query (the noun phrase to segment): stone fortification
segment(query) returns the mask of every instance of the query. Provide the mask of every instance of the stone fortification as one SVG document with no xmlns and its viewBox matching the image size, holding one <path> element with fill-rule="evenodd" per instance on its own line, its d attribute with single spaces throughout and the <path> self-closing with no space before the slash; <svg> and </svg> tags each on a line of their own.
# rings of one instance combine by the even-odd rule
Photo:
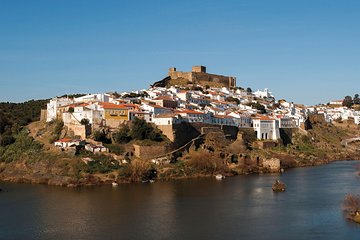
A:
<svg viewBox="0 0 360 240">
<path fill-rule="evenodd" d="M 206 67 L 204 66 L 193 66 L 191 72 L 187 72 L 177 71 L 176 67 L 171 67 L 169 70 L 168 74 L 171 80 L 169 81 L 175 81 L 179 80 L 186 83 L 205 85 L 221 87 L 228 87 L 226 88 L 236 87 L 236 79 L 235 77 L 219 75 L 214 74 L 210 74 L 206 72 Z"/>
</svg>

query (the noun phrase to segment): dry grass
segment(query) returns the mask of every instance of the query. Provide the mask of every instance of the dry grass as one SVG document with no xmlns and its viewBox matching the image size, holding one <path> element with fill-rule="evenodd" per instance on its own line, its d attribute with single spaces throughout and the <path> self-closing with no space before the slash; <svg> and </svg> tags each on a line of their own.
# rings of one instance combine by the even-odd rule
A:
<svg viewBox="0 0 360 240">
<path fill-rule="evenodd" d="M 131 163 L 126 165 L 120 170 L 119 175 L 119 179 L 124 181 L 137 182 L 142 181 L 143 179 L 153 168 L 152 164 L 150 162 L 141 160 L 133 160 Z"/>
<path fill-rule="evenodd" d="M 224 160 L 214 155 L 214 154 L 204 150 L 197 150 L 199 151 L 195 151 L 191 152 L 188 156 L 188 160 L 185 163 L 187 172 L 189 172 L 189 174 L 194 173 L 209 174 L 213 174 L 227 172 L 228 168 Z"/>
</svg>

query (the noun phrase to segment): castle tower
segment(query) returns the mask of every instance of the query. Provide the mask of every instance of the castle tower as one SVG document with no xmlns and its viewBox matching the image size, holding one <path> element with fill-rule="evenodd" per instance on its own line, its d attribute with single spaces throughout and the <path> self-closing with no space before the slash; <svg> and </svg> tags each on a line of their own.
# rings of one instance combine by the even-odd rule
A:
<svg viewBox="0 0 360 240">
<path fill-rule="evenodd" d="M 206 73 L 206 67 L 204 66 L 199 65 L 201 66 L 193 66 L 192 68 L 192 72 L 199 72 Z"/>
</svg>

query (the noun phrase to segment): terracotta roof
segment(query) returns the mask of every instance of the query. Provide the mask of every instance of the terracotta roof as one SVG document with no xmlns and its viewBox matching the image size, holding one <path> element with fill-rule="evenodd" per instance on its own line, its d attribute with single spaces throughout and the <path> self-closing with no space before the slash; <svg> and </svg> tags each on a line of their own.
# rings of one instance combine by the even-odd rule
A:
<svg viewBox="0 0 360 240">
<path fill-rule="evenodd" d="M 126 104 L 116 104 L 105 102 L 100 103 L 100 105 L 105 109 L 123 109 L 128 107 L 124 106 Z"/>
<path fill-rule="evenodd" d="M 128 108 L 126 109 L 133 108 L 137 108 L 140 106 L 136 104 L 117 104 L 106 102 L 102 102 L 98 104 L 100 105 L 105 109 L 121 109 Z"/>
<path fill-rule="evenodd" d="M 181 109 L 175 112 L 177 113 L 181 113 L 194 114 L 205 114 L 203 112 L 199 112 L 194 110 L 186 109 Z"/>
</svg>

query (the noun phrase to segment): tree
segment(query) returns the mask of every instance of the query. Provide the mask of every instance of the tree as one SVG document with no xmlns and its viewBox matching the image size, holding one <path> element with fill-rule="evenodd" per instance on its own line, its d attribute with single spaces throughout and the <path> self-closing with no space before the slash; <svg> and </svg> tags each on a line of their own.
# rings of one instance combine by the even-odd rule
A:
<svg viewBox="0 0 360 240">
<path fill-rule="evenodd" d="M 344 100 L 343 101 L 342 105 L 347 107 L 350 108 L 351 108 L 352 104 L 353 106 L 353 101 L 351 96 L 345 96 Z"/>
<path fill-rule="evenodd" d="M 131 141 L 130 130 L 130 128 L 126 125 L 113 134 L 112 136 L 115 142 L 120 144 L 125 143 L 127 143 Z"/>
<path fill-rule="evenodd" d="M 259 103 L 251 103 L 251 106 L 256 109 L 261 113 L 264 114 L 262 113 L 266 113 L 266 111 L 265 106 Z"/>
<path fill-rule="evenodd" d="M 90 119 L 84 118 L 80 121 L 81 124 L 86 126 L 89 125 L 90 121 L 88 120 Z"/>
<path fill-rule="evenodd" d="M 100 142 L 109 144 L 111 143 L 111 139 L 108 138 L 106 132 L 105 134 L 104 130 L 98 130 L 94 132 L 94 140 L 96 141 L 100 141 Z"/>
<path fill-rule="evenodd" d="M 248 94 L 251 94 L 252 92 L 252 90 L 249 86 L 246 90 Z"/>
<path fill-rule="evenodd" d="M 355 94 L 354 96 L 353 103 L 356 104 L 360 104 L 360 101 L 359 94 Z"/>
<path fill-rule="evenodd" d="M 147 139 L 160 142 L 163 141 L 163 137 L 161 133 L 158 129 L 155 129 L 152 125 L 148 123 L 144 120 L 143 119 L 135 118 L 132 123 L 130 134 L 131 138 L 134 139 L 139 140 L 143 140 Z"/>
<path fill-rule="evenodd" d="M 1 111 L 0 112 L 0 134 L 4 133 L 7 126 L 11 125 L 8 119 L 5 114 Z"/>
<path fill-rule="evenodd" d="M 237 98 L 231 97 L 227 97 L 225 100 L 225 101 L 230 102 L 235 102 L 237 105 L 240 104 L 240 100 Z"/>
</svg>

